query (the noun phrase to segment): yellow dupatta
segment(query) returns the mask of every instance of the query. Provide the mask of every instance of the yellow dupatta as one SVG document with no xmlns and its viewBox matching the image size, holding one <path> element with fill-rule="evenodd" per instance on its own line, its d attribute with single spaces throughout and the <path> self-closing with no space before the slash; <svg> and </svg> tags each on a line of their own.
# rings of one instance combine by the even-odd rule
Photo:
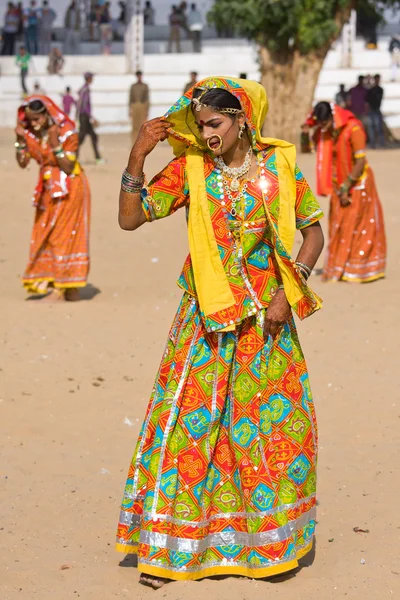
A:
<svg viewBox="0 0 400 600">
<path fill-rule="evenodd" d="M 213 230 L 206 191 L 204 169 L 204 154 L 206 147 L 195 133 L 195 119 L 190 107 L 194 87 L 209 88 L 217 87 L 225 89 L 237 97 L 241 103 L 251 135 L 253 148 L 258 144 L 275 146 L 276 164 L 279 182 L 280 206 L 277 237 L 290 257 L 296 230 L 295 208 L 296 188 L 295 176 L 296 152 L 294 145 L 282 140 L 262 137 L 262 128 L 268 109 L 268 102 L 265 88 L 256 82 L 232 78 L 212 77 L 199 82 L 181 98 L 167 113 L 166 117 L 174 123 L 169 140 L 176 156 L 186 153 L 186 166 L 190 199 L 188 226 L 189 246 L 197 295 L 201 310 L 207 316 L 235 305 L 235 300 L 222 264 Z M 297 304 L 304 295 L 301 283 L 293 276 L 293 270 L 282 256 L 275 244 L 275 254 L 280 270 L 286 296 L 291 306 Z M 275 231 L 267 204 L 264 199 L 265 208 L 271 231 Z M 316 309 L 321 307 L 322 303 L 316 295 Z"/>
</svg>

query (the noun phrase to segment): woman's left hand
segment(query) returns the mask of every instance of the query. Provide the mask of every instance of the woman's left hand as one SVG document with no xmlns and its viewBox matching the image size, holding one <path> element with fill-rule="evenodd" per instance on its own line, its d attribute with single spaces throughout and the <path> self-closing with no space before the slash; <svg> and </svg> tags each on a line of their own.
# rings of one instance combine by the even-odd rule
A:
<svg viewBox="0 0 400 600">
<path fill-rule="evenodd" d="M 267 341 L 270 334 L 274 340 L 281 328 L 291 317 L 291 307 L 287 300 L 283 289 L 279 289 L 272 299 L 265 314 L 264 333 L 264 340 Z"/>
<path fill-rule="evenodd" d="M 60 144 L 60 142 L 58 136 L 58 130 L 56 125 L 52 125 L 48 130 L 49 142 L 52 148 L 57 148 Z"/>
</svg>

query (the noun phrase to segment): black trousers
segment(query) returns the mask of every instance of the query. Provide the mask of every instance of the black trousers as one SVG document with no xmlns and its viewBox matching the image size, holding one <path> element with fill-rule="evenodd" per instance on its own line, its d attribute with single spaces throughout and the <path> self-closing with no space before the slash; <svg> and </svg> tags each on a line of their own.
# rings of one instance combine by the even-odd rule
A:
<svg viewBox="0 0 400 600">
<path fill-rule="evenodd" d="M 15 52 L 15 46 L 16 34 L 14 33 L 4 32 L 3 35 L 3 44 L 1 52 L 2 55 L 13 56 L 14 56 Z"/>
<path fill-rule="evenodd" d="M 21 83 L 22 89 L 25 94 L 29 93 L 28 92 L 26 85 L 26 78 L 28 74 L 28 70 L 26 69 L 21 69 L 20 75 L 21 79 Z"/>
<path fill-rule="evenodd" d="M 80 115 L 79 120 L 80 127 L 79 132 L 79 147 L 81 146 L 85 139 L 88 134 L 91 140 L 96 159 L 100 159 L 101 157 L 98 148 L 98 136 L 95 131 L 88 115 L 84 113 Z"/>
</svg>

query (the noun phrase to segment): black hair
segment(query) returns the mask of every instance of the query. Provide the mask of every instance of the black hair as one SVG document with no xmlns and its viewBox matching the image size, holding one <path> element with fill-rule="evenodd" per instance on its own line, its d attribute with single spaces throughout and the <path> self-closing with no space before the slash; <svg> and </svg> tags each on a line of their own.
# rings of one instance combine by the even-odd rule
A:
<svg viewBox="0 0 400 600">
<path fill-rule="evenodd" d="M 68 94 L 71 90 L 70 86 L 67 86 L 66 88 L 66 92 L 68 92 Z"/>
<path fill-rule="evenodd" d="M 42 113 L 46 111 L 46 107 L 45 106 L 41 100 L 31 100 L 33 101 L 29 102 L 28 107 L 32 112 L 37 113 Z"/>
<path fill-rule="evenodd" d="M 209 106 L 218 110 L 229 108 L 240 110 L 242 110 L 239 100 L 232 94 L 225 89 L 215 88 L 210 89 L 205 92 L 202 88 L 195 88 L 193 95 L 194 98 L 201 96 L 201 102 Z"/>
<path fill-rule="evenodd" d="M 365 76 L 361 75 L 358 78 L 358 83 L 360 84 L 364 82 Z"/>
<path fill-rule="evenodd" d="M 331 107 L 329 103 L 325 101 L 320 101 L 322 102 L 317 103 L 313 111 L 313 117 L 315 117 L 316 121 L 319 122 L 327 121 L 328 119 L 332 118 L 332 111 Z"/>
</svg>

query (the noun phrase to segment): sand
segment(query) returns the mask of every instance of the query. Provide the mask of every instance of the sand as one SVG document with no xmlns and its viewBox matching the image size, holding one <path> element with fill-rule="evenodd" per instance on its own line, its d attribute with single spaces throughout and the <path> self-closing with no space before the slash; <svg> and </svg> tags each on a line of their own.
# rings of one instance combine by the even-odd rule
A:
<svg viewBox="0 0 400 600">
<path fill-rule="evenodd" d="M 157 592 L 139 585 L 137 569 L 118 566 L 123 555 L 114 552 L 115 531 L 126 474 L 167 335 L 181 293 L 175 283 L 188 248 L 183 212 L 134 232 L 122 232 L 116 223 L 119 182 L 129 148 L 128 136 L 102 137 L 102 146 L 109 163 L 96 168 L 88 142 L 81 155 L 91 183 L 93 199 L 91 284 L 80 304 L 45 305 L 27 300 L 18 280 L 26 263 L 33 212 L 29 201 L 38 172 L 35 165 L 28 172 L 20 171 L 14 161 L 11 131 L 1 131 L 0 162 L 2 184 L 0 278 L 1 345 L 0 364 L 0 491 L 1 495 L 0 576 L 1 600 L 100 600 L 160 597 L 173 600 L 213 598 L 220 600 L 265 599 L 284 600 L 397 598 L 400 591 L 399 536 L 400 453 L 399 448 L 400 403 L 397 378 L 399 281 L 398 272 L 400 246 L 398 174 L 400 151 L 371 152 L 369 158 L 375 172 L 386 218 L 389 247 L 388 279 L 372 284 L 322 284 L 316 276 L 312 284 L 325 301 L 324 309 L 299 325 L 299 333 L 308 363 L 319 422 L 320 440 L 318 497 L 319 501 L 316 552 L 298 573 L 267 581 L 228 579 L 172 583 Z M 152 175 L 169 160 L 169 147 L 158 147 L 148 161 L 147 174 Z M 302 155 L 299 162 L 310 182 L 314 186 L 315 157 Z M 353 527 L 365 529 L 369 533 L 354 533 Z"/>
</svg>

